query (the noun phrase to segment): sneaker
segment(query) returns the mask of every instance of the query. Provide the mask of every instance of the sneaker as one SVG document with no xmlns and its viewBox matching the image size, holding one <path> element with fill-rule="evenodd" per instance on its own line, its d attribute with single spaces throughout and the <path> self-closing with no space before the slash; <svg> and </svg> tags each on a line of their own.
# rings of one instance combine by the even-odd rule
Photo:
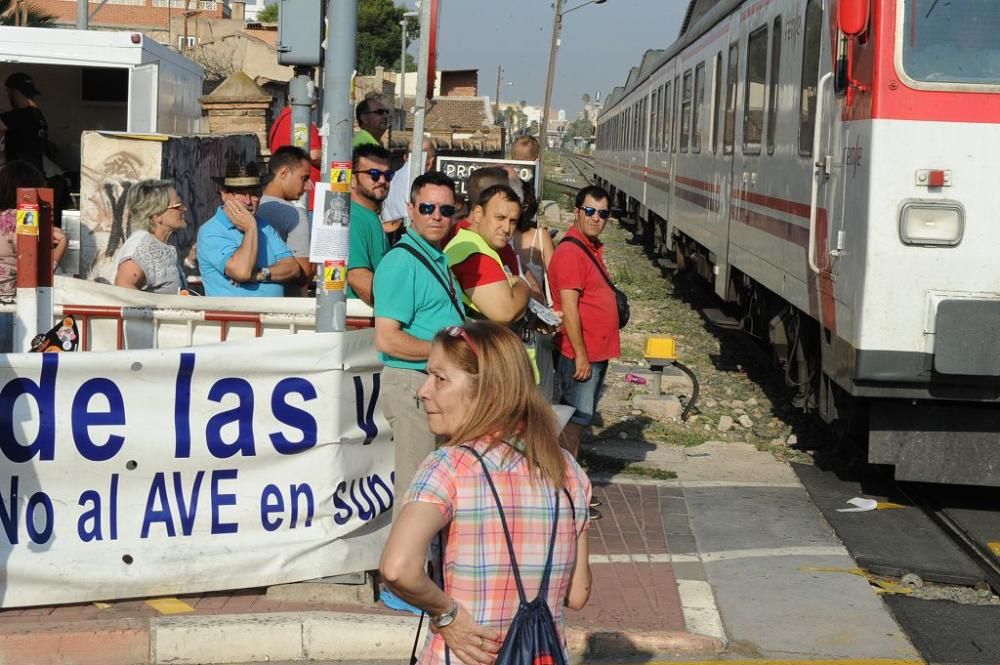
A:
<svg viewBox="0 0 1000 665">
<path fill-rule="evenodd" d="M 393 610 L 408 612 L 418 616 L 424 612 L 420 609 L 408 603 L 386 588 L 384 586 L 380 591 L 379 598 L 384 605 Z"/>
<path fill-rule="evenodd" d="M 590 500 L 589 506 L 590 508 L 594 508 L 598 507 L 602 505 L 602 502 L 598 499 L 596 497 L 592 497 L 591 502 Z"/>
<path fill-rule="evenodd" d="M 592 521 L 602 519 L 603 516 L 602 513 L 595 508 L 589 508 L 589 519 Z"/>
</svg>

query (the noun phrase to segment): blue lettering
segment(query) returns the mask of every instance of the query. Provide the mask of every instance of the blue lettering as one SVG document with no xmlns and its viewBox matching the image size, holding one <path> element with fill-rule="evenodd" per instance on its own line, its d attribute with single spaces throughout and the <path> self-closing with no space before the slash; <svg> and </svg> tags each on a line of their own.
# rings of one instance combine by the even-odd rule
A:
<svg viewBox="0 0 1000 665">
<path fill-rule="evenodd" d="M 394 495 L 391 486 L 388 486 L 377 474 L 367 477 L 367 483 L 370 494 L 378 501 L 380 514 L 387 512 L 391 509 L 394 503 Z M 383 501 L 382 496 L 375 488 L 380 487 L 384 490 L 387 497 L 387 501 Z"/>
<path fill-rule="evenodd" d="M 29 537 L 35 544 L 44 544 L 50 539 L 54 528 L 53 519 L 53 506 L 51 500 L 48 495 L 40 491 L 32 495 L 27 502 L 25 522 Z M 44 527 L 39 531 L 36 524 L 35 514 L 36 510 L 40 505 L 44 511 Z"/>
<path fill-rule="evenodd" d="M 375 515 L 375 511 L 374 504 L 364 492 L 364 484 L 362 480 L 352 480 L 350 484 L 350 495 L 353 502 L 358 511 L 358 517 L 363 521 L 370 521 Z M 367 508 L 363 507 L 358 499 L 355 495 L 355 489 L 357 487 L 359 496 L 364 499 L 367 504 Z"/>
<path fill-rule="evenodd" d="M 245 456 L 255 456 L 253 432 L 252 426 L 254 403 L 254 394 L 249 382 L 240 378 L 226 378 L 216 382 L 210 390 L 208 398 L 213 402 L 220 403 L 226 395 L 232 394 L 238 398 L 238 405 L 234 408 L 212 416 L 206 426 L 206 439 L 209 451 L 215 458 L 224 459 L 240 453 Z M 225 442 L 222 437 L 222 428 L 232 423 L 238 423 L 238 434 L 233 442 Z"/>
<path fill-rule="evenodd" d="M 307 484 L 298 485 L 292 484 L 290 488 L 291 518 L 291 523 L 289 528 L 296 528 L 298 521 L 299 497 L 304 497 L 306 502 L 306 516 L 303 525 L 307 528 L 311 526 L 312 521 L 315 510 L 314 503 L 314 496 L 311 486 Z"/>
<path fill-rule="evenodd" d="M 10 485 L 9 494 L 10 498 L 9 503 L 5 503 L 0 495 L 0 525 L 2 525 L 6 536 L 7 542 L 14 545 L 18 544 L 17 521 L 18 497 L 19 477 L 15 475 L 10 478 Z"/>
<path fill-rule="evenodd" d="M 380 391 L 380 373 L 374 373 L 372 377 L 373 386 L 371 399 L 365 409 L 365 401 L 364 390 L 361 377 L 357 376 L 353 377 L 356 401 L 356 415 L 358 427 L 366 434 L 364 445 L 370 444 L 378 435 L 378 429 L 374 419 L 374 412 L 377 404 Z"/>
<path fill-rule="evenodd" d="M 236 505 L 236 495 L 232 493 L 221 494 L 219 485 L 221 480 L 235 480 L 239 474 L 237 469 L 217 470 L 212 472 L 211 489 L 212 521 L 211 534 L 236 533 L 238 530 L 238 524 L 233 522 L 222 522 L 220 516 L 220 510 L 222 506 Z"/>
<path fill-rule="evenodd" d="M 290 394 L 298 394 L 307 402 L 317 398 L 316 389 L 310 382 L 302 378 L 295 377 L 284 379 L 277 384 L 271 397 L 271 407 L 274 417 L 283 424 L 293 427 L 302 432 L 302 438 L 296 442 L 289 441 L 283 433 L 271 433 L 270 439 L 276 451 L 282 454 L 294 454 L 315 446 L 317 442 L 317 424 L 315 418 L 308 412 L 300 408 L 289 405 L 285 398 Z"/>
<path fill-rule="evenodd" d="M 175 458 L 190 458 L 191 439 L 190 428 L 190 406 L 192 377 L 195 366 L 195 353 L 182 353 L 180 357 L 180 364 L 176 381 L 174 417 L 175 429 Z"/>
<path fill-rule="evenodd" d="M 182 531 L 185 536 L 189 536 L 192 534 L 194 525 L 200 488 L 205 472 L 203 471 L 197 471 L 194 481 L 189 502 L 185 500 L 185 494 L 182 485 L 182 480 L 180 472 L 174 472 L 173 477 L 175 496 L 177 502 Z"/>
<path fill-rule="evenodd" d="M 125 441 L 122 435 L 109 435 L 104 444 L 96 444 L 90 436 L 89 428 L 93 426 L 121 426 L 126 424 L 124 404 L 121 392 L 113 382 L 105 378 L 94 378 L 85 382 L 76 393 L 72 403 L 71 418 L 74 441 L 78 451 L 86 459 L 97 462 L 110 460 L 120 451 Z M 89 411 L 90 400 L 98 394 L 102 395 L 108 400 L 109 408 L 106 412 Z"/>
<path fill-rule="evenodd" d="M 162 522 L 169 537 L 174 537 L 176 533 L 172 518 L 166 487 L 165 478 L 163 472 L 158 472 L 154 476 L 147 499 L 140 538 L 148 538 L 150 526 L 156 522 Z M 154 507 L 158 504 L 159 508 Z"/>
<path fill-rule="evenodd" d="M 341 481 L 335 490 L 333 496 L 334 507 L 340 512 L 335 513 L 333 517 L 337 525 L 342 526 L 346 524 L 351 518 L 353 514 L 351 507 L 339 496 L 347 490 L 347 484 Z"/>
<path fill-rule="evenodd" d="M 262 492 L 260 509 L 261 513 L 261 524 L 266 531 L 273 531 L 277 529 L 282 525 L 283 521 L 282 517 L 277 517 L 272 520 L 271 515 L 275 513 L 283 513 L 284 509 L 284 505 L 283 498 L 277 486 L 273 484 L 268 484 Z"/>
<path fill-rule="evenodd" d="M 102 540 L 101 517 L 101 501 L 100 494 L 95 490 L 86 490 L 79 496 L 78 505 L 84 507 L 88 502 L 91 507 L 82 514 L 78 521 L 78 536 L 82 542 L 98 541 Z M 91 522 L 91 526 L 87 527 L 87 522 Z"/>
<path fill-rule="evenodd" d="M 59 353 L 42 354 L 42 367 L 38 384 L 26 377 L 17 378 L 6 384 L 0 392 L 0 450 L 12 463 L 23 463 L 29 461 L 37 454 L 39 461 L 50 461 L 54 459 L 55 437 L 55 390 Z M 14 411 L 17 400 L 21 395 L 34 397 L 39 411 L 38 432 L 34 441 L 29 445 L 23 446 L 18 443 L 16 430 L 21 428 L 20 418 L 15 424 Z"/>
</svg>

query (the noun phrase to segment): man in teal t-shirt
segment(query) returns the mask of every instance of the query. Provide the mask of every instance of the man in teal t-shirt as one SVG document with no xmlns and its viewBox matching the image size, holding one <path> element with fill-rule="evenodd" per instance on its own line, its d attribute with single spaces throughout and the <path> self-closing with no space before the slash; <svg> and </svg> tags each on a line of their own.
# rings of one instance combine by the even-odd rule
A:
<svg viewBox="0 0 1000 665">
<path fill-rule="evenodd" d="M 347 282 L 347 297 L 360 299 L 370 306 L 373 302 L 372 285 L 375 271 L 390 246 L 382 227 L 379 212 L 382 203 L 388 195 L 390 181 L 393 174 L 389 169 L 389 155 L 381 146 L 367 144 L 355 149 L 353 155 L 353 175 L 351 185 L 350 239 Z"/>
</svg>

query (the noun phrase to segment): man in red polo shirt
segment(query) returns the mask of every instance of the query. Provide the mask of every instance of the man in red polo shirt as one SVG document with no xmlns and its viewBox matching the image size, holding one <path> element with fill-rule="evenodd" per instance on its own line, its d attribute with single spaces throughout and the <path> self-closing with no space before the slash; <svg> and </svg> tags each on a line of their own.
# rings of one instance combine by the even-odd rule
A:
<svg viewBox="0 0 1000 665">
<path fill-rule="evenodd" d="M 599 239 L 610 215 L 609 196 L 603 188 L 590 186 L 580 190 L 576 196 L 574 224 L 556 248 L 551 260 L 548 273 L 555 309 L 563 312 L 563 327 L 556 339 L 558 353 L 556 372 L 562 391 L 561 403 L 575 407 L 575 411 L 563 432 L 563 444 L 574 456 L 578 456 L 583 430 L 591 424 L 603 387 L 609 360 L 621 356 L 616 296 L 603 275 L 609 275 L 603 259 L 604 246 Z M 567 240 L 571 238 L 582 243 L 583 247 Z M 599 268 L 591 258 L 596 258 Z"/>
<path fill-rule="evenodd" d="M 309 139 L 309 146 L 308 150 L 310 161 L 310 186 L 307 192 L 307 207 L 309 211 L 313 211 L 314 188 L 316 183 L 320 182 L 321 177 L 322 140 L 315 122 L 310 122 Z M 269 132 L 269 150 L 272 155 L 278 148 L 291 144 L 291 106 L 286 106 L 280 113 L 274 121 Z M 314 100 L 313 105 L 313 111 L 315 111 L 316 103 Z"/>
</svg>

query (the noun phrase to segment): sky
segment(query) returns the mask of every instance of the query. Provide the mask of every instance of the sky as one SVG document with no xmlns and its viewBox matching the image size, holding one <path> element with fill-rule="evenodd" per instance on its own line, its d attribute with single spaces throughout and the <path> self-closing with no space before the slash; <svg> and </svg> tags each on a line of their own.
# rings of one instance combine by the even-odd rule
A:
<svg viewBox="0 0 1000 665">
<path fill-rule="evenodd" d="M 543 103 L 554 12 L 553 0 L 441 0 L 438 46 L 440 69 L 462 69 L 475 68 L 479 70 L 479 95 L 495 97 L 497 65 L 504 67 L 503 79 L 513 85 L 503 85 L 501 102 L 522 101 L 539 106 Z M 603 100 L 615 86 L 624 84 L 630 68 L 640 63 L 646 50 L 666 47 L 676 39 L 689 0 L 607 0 L 605 4 L 587 6 L 565 14 L 585 0 L 565 0 L 561 45 L 558 55 L 552 102 L 553 108 L 566 110 L 569 118 L 582 109 L 582 94 L 600 92 Z M 406 0 L 405 5 L 413 7 L 413 0 Z M 416 47 L 410 53 L 417 55 Z"/>
</svg>

